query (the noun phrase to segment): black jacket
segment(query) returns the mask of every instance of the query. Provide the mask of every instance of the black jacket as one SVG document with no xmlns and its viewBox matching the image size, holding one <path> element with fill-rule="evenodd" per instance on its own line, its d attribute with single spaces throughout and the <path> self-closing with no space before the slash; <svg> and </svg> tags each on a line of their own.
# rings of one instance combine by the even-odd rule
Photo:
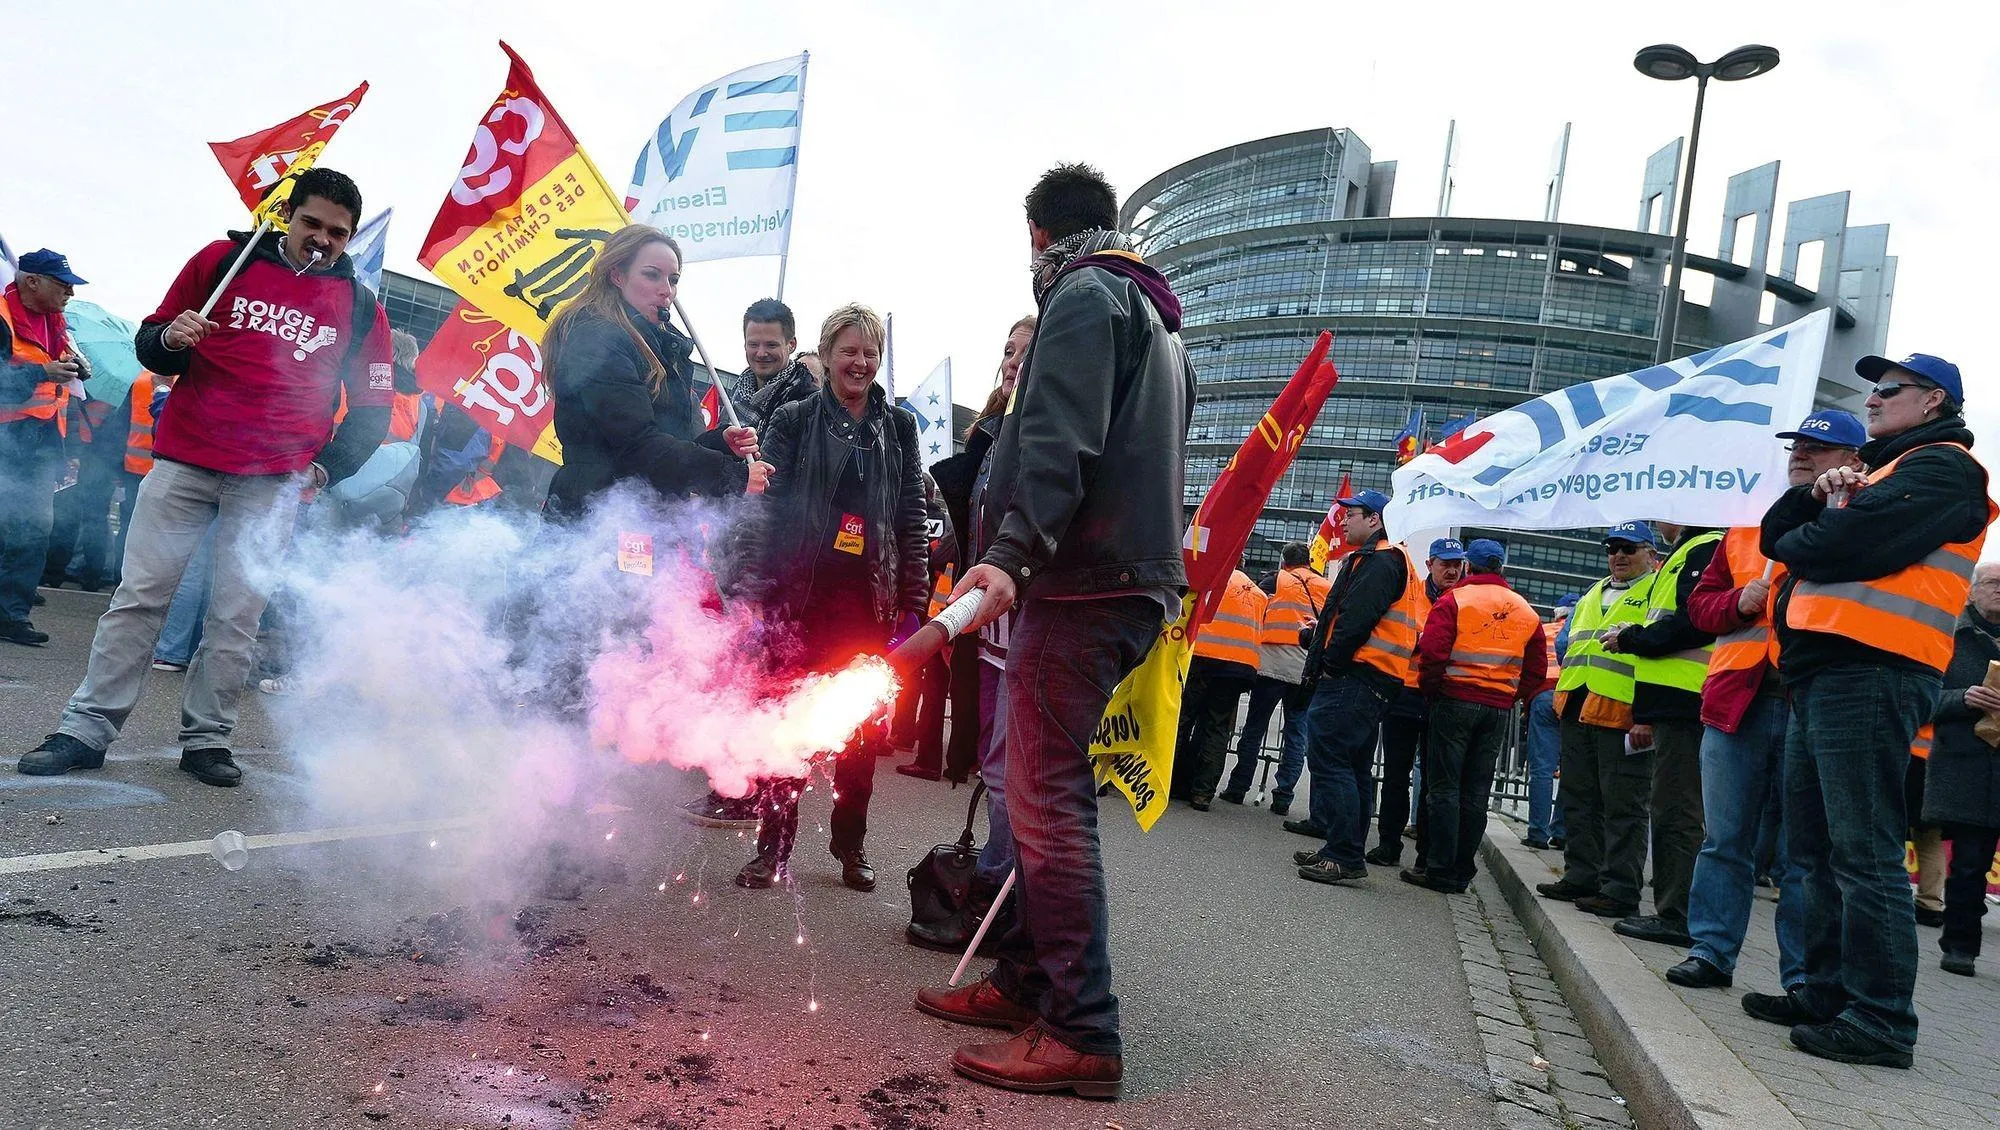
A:
<svg viewBox="0 0 2000 1130">
<path fill-rule="evenodd" d="M 1912 824 L 1963 824 L 1981 827 L 2000 827 L 2000 751 L 1977 736 L 1973 729 L 1984 713 L 1964 703 L 1966 689 L 1984 683 L 1989 663 L 2000 659 L 2000 626 L 1985 621 L 1975 610 L 1968 609 L 1956 629 L 1954 654 L 1943 680 L 1943 692 L 1933 718 L 1935 726 L 1934 744 L 1928 761 L 1922 814 L 1912 814 Z"/>
<path fill-rule="evenodd" d="M 1320 677 L 1352 676 L 1370 684 L 1391 697 L 1403 682 L 1367 665 L 1354 662 L 1354 655 L 1372 634 L 1377 624 L 1402 595 L 1407 577 L 1403 554 L 1384 552 L 1390 545 L 1385 535 L 1378 534 L 1375 541 L 1350 553 L 1324 603 L 1308 650 L 1305 677 L 1308 684 Z"/>
<path fill-rule="evenodd" d="M 1152 300 L 1137 282 L 1099 267 L 1083 266 L 1060 276 L 1047 293 L 1015 398 L 993 447 L 983 562 L 1008 572 L 1022 592 L 1047 597 L 1186 584 L 1181 548 L 1184 521 L 1185 437 L 1195 399 L 1195 375 L 1178 336 L 1168 330 Z"/>
<path fill-rule="evenodd" d="M 1789 599 L 1797 581 L 1836 583 L 1877 579 L 1899 572 L 1947 544 L 1972 541 L 1987 526 L 1986 473 L 1969 453 L 1940 447 L 1914 454 L 1900 463 L 1887 489 L 1879 486 L 1855 492 L 1846 508 L 1829 508 L 1813 499 L 1810 485 L 1792 488 L 1775 503 L 1762 522 L 1761 548 L 1765 555 L 1788 566 L 1788 577 L 1779 588 L 1774 612 L 1781 647 L 1780 674 L 1785 684 L 1796 683 L 1831 665 L 1863 665 L 1915 671 L 1930 670 L 1913 659 L 1830 634 L 1793 630 L 1786 624 Z M 1973 437 L 1962 418 L 1952 417 L 1921 425 L 1899 435 L 1867 444 L 1859 452 L 1866 466 L 1878 468 L 1920 445 L 1942 443 L 1972 444 Z"/>
<path fill-rule="evenodd" d="M 1676 613 L 1665 620 L 1626 629 L 1618 638 L 1618 652 L 1644 658 L 1657 658 L 1713 644 L 1715 636 L 1695 630 L 1688 613 L 1690 595 L 1712 559 L 1720 542 L 1692 549 L 1676 583 Z M 1700 722 L 1701 694 L 1641 681 L 1634 687 L 1633 722 L 1643 724 L 1675 720 Z M 1686 527 L 1674 549 L 1692 538 L 1710 532 L 1708 528 Z"/>
<path fill-rule="evenodd" d="M 839 519 L 831 501 L 849 458 L 863 459 L 862 475 L 868 494 L 867 543 L 876 622 L 892 626 L 908 615 L 922 616 L 928 607 L 930 583 L 927 506 L 913 415 L 888 405 L 882 388 L 874 386 L 866 419 L 859 421 L 828 391 L 778 408 L 760 438 L 763 458 L 775 468 L 768 492 L 755 498 L 742 523 L 742 565 L 732 587 L 735 596 L 758 603 L 780 619 L 795 619 L 811 610 L 813 567 Z"/>
<path fill-rule="evenodd" d="M 329 484 L 345 480 L 367 462 L 386 436 L 393 407 L 351 405 L 327 443 L 313 458 L 327 473 Z M 380 303 L 375 294 L 356 278 L 351 258 L 343 252 L 324 273 L 349 280 L 354 289 L 355 324 L 349 332 L 345 364 L 351 373 L 375 324 L 374 313 Z M 178 377 L 187 374 L 194 353 L 193 349 L 168 350 L 162 339 L 170 320 L 142 323 L 135 337 L 135 352 L 140 364 L 153 373 Z M 282 233 L 271 231 L 255 245 L 250 259 L 274 262 L 293 270 L 282 250 Z M 255 233 L 231 231 L 225 234 L 239 248 Z M 209 288 L 215 289 L 227 267 L 219 269 Z M 234 263 L 233 255 L 224 262 Z"/>
<path fill-rule="evenodd" d="M 622 480 L 641 479 L 666 498 L 727 497 L 743 494 L 748 480 L 748 464 L 723 451 L 719 431 L 704 434 L 687 363 L 692 343 L 670 326 L 660 326 L 627 311 L 668 374 L 657 390 L 649 388 L 647 359 L 623 327 L 585 310 L 567 322 L 547 359 L 547 374 L 554 396 L 554 421 L 564 460 L 550 487 L 549 510 L 571 517 L 581 513 L 590 497 Z"/>
<path fill-rule="evenodd" d="M 979 420 L 967 436 L 965 449 L 932 464 L 930 472 L 945 503 L 954 530 L 959 534 L 961 558 L 969 560 L 973 553 L 971 515 L 971 494 L 983 462 L 989 453 L 998 434 L 1001 417 L 991 416 Z"/>
</svg>

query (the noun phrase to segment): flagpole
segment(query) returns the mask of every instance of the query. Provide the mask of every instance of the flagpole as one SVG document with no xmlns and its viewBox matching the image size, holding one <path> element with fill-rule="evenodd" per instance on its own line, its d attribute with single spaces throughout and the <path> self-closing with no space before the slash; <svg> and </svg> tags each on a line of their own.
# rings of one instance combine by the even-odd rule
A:
<svg viewBox="0 0 2000 1130">
<path fill-rule="evenodd" d="M 803 132 L 803 112 L 805 100 L 807 73 L 810 55 L 809 51 L 802 51 L 801 58 L 799 92 L 799 108 L 796 127 L 799 142 L 794 147 L 794 181 L 786 213 L 786 222 L 781 244 L 780 265 L 775 296 L 778 301 L 783 302 L 789 255 L 789 248 L 793 228 L 796 199 L 798 160 L 797 150 L 802 146 Z"/>
<path fill-rule="evenodd" d="M 712 385 L 717 391 L 720 404 L 732 427 L 743 427 L 727 389 L 721 371 L 716 368 L 710 360 L 699 337 L 676 295 L 672 304 L 688 333 L 703 364 L 709 371 Z"/>
<path fill-rule="evenodd" d="M 948 987 L 956 987 L 961 979 L 1015 883 L 1019 868 L 1010 870 L 997 894 L 993 900 L 948 983 Z"/>
<path fill-rule="evenodd" d="M 893 311 L 886 315 L 885 367 L 888 400 L 891 405 L 896 403 L 893 337 Z"/>
<path fill-rule="evenodd" d="M 259 225 L 199 311 L 199 316 L 206 319 L 228 286 L 238 274 L 249 258 L 255 246 L 272 228 L 272 220 L 267 216 Z"/>
</svg>

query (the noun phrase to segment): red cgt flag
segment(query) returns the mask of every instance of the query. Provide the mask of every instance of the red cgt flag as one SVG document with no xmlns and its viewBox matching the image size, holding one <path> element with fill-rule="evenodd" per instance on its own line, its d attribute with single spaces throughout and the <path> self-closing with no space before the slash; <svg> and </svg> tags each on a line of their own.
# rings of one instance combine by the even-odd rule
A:
<svg viewBox="0 0 2000 1130">
<path fill-rule="evenodd" d="M 1323 574 L 1330 562 L 1341 558 L 1352 550 L 1346 545 L 1341 528 L 1344 508 L 1339 504 L 1339 499 L 1351 496 L 1351 480 L 1348 473 L 1344 472 L 1342 481 L 1327 514 L 1324 518 L 1310 545 L 1311 562 L 1313 570 Z"/>
<path fill-rule="evenodd" d="M 1322 332 L 1298 370 L 1208 491 L 1188 529 L 1183 554 L 1191 593 L 1200 594 L 1192 622 L 1191 635 L 1213 617 L 1270 493 L 1293 460 L 1339 376 L 1326 357 L 1332 341 L 1331 332 Z"/>
<path fill-rule="evenodd" d="M 296 165 L 309 168 L 331 137 L 358 106 L 370 85 L 364 81 L 345 97 L 323 104 L 277 126 L 227 142 L 210 143 L 211 149 L 247 207 L 255 211 L 268 192 Z"/>
<path fill-rule="evenodd" d="M 712 383 L 700 403 L 704 430 L 712 430 L 722 422 L 718 386 Z"/>
<path fill-rule="evenodd" d="M 541 351 L 533 340 L 461 301 L 420 355 L 415 366 L 419 385 L 445 401 L 459 405 L 482 427 L 508 444 L 560 463 L 560 448 L 554 439 L 552 397 L 543 374 Z"/>
</svg>

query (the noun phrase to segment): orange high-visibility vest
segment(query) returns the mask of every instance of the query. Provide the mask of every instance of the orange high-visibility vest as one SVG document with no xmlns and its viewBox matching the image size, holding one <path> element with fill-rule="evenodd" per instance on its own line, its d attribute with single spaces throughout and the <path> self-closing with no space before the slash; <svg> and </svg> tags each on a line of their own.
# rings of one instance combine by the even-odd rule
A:
<svg viewBox="0 0 2000 1130">
<path fill-rule="evenodd" d="M 1824 583 L 1797 581 L 1787 602 L 1787 625 L 1793 629 L 1841 636 L 1870 647 L 1906 656 L 1942 674 L 1954 651 L 1954 630 L 1969 596 L 1973 573 L 1986 539 L 1985 528 L 1970 542 L 1945 544 L 1916 563 L 1885 577 L 1856 582 Z M 1905 453 L 1869 475 L 1857 493 L 1892 476 Z M 1988 498 L 1989 525 L 2000 512 Z M 1930 444 L 1911 449 L 1916 452 L 1931 446 L 1966 447 L 1956 444 Z"/>
<path fill-rule="evenodd" d="M 1424 580 L 1418 580 L 1417 597 L 1418 601 L 1415 618 L 1419 625 L 1426 623 L 1434 604 L 1429 595 L 1429 590 Z M 1406 666 L 1403 682 L 1404 686 L 1411 690 L 1416 690 L 1420 687 L 1418 658 L 1414 650 Z M 1414 556 L 1411 554 L 1412 569 L 1414 573 Z"/>
<path fill-rule="evenodd" d="M 928 607 L 927 618 L 935 618 L 949 602 L 949 597 L 955 585 L 955 567 L 947 566 L 939 575 L 934 585 L 932 596 Z"/>
<path fill-rule="evenodd" d="M 500 437 L 496 436 L 490 441 L 488 458 L 467 474 L 463 480 L 446 495 L 444 501 L 461 506 L 474 506 L 492 499 L 502 493 L 502 489 L 492 475 L 489 465 L 497 462 L 505 448 L 505 441 Z"/>
<path fill-rule="evenodd" d="M 123 466 L 127 472 L 144 476 L 154 464 L 154 432 L 156 421 L 152 409 L 152 398 L 160 379 L 154 373 L 142 371 L 131 388 L 128 434 Z"/>
<path fill-rule="evenodd" d="M 1405 590 L 1372 628 L 1370 636 L 1355 653 L 1354 660 L 1402 682 L 1407 686 L 1414 686 L 1414 668 L 1417 640 L 1430 607 L 1422 573 L 1418 571 L 1408 550 L 1400 544 L 1386 543 L 1376 553 L 1397 553 L 1405 567 Z M 1328 639 L 1339 618 L 1337 612 L 1328 627 Z"/>
<path fill-rule="evenodd" d="M 1783 566 L 1773 564 L 1771 595 L 1767 596 L 1763 613 L 1738 630 L 1718 637 L 1707 668 L 1712 676 L 1716 672 L 1750 670 L 1767 663 L 1775 667 L 1778 657 L 1778 642 L 1770 623 L 1777 590 L 1787 572 Z M 1760 579 L 1767 564 L 1772 564 L 1760 549 L 1761 528 L 1752 526 L 1732 528 L 1725 534 L 1723 549 L 1734 587 L 1739 590 L 1755 580 Z"/>
<path fill-rule="evenodd" d="M 1457 629 L 1445 673 L 1446 681 L 1518 698 L 1526 648 L 1541 621 L 1530 605 L 1518 594 L 1499 584 L 1460 585 L 1452 590 L 1457 608 Z"/>
<path fill-rule="evenodd" d="M 392 400 L 392 415 L 383 443 L 414 440 L 420 421 L 422 392 L 406 394 L 396 394 Z"/>
<path fill-rule="evenodd" d="M 67 436 L 68 427 L 67 412 L 70 395 L 67 385 L 53 380 L 44 380 L 36 383 L 28 400 L 21 403 L 0 405 L 0 423 L 12 423 L 30 419 L 54 420 L 59 435 Z M 42 347 L 25 340 L 13 323 L 11 307 L 0 298 L 0 322 L 4 322 L 9 332 L 11 347 L 9 360 L 15 364 L 45 365 L 55 360 Z"/>
<path fill-rule="evenodd" d="M 1261 625 L 1268 598 L 1254 582 L 1239 570 L 1234 570 L 1231 575 L 1221 602 L 1213 618 L 1200 628 L 1193 649 L 1195 655 L 1244 665 L 1254 670 L 1260 662 L 1259 639 Z"/>
<path fill-rule="evenodd" d="M 1304 566 L 1282 569 L 1277 577 L 1275 594 L 1266 605 L 1259 642 L 1265 645 L 1300 645 L 1301 631 L 1312 627 L 1331 587 L 1330 581 Z"/>
<path fill-rule="evenodd" d="M 1934 735 L 1934 725 L 1926 722 L 1917 732 L 1911 750 L 1911 755 L 1915 758 L 1927 760 L 1931 753 Z"/>
</svg>

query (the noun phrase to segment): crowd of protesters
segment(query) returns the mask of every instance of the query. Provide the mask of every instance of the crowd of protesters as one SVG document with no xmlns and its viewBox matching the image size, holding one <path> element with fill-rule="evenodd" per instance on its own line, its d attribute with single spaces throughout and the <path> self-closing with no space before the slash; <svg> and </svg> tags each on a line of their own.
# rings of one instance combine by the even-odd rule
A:
<svg viewBox="0 0 2000 1130">
<path fill-rule="evenodd" d="M 643 485 L 662 499 L 729 501 L 736 520 L 705 546 L 723 598 L 757 610 L 773 675 L 794 679 L 892 648 L 953 597 L 986 591 L 973 631 L 912 679 L 898 708 L 836 754 L 829 849 L 847 887 L 875 889 L 865 842 L 877 757 L 902 752 L 906 776 L 963 783 L 976 771 L 988 791 L 988 834 L 957 919 L 911 931 L 919 945 L 962 946 L 1014 876 L 986 978 L 917 997 L 923 1012 L 1016 1035 L 959 1049 L 957 1070 L 1000 1087 L 1115 1095 L 1124 1075 L 1089 745 L 1113 686 L 1136 667 L 1182 598 L 1183 451 L 1195 387 L 1172 290 L 1118 235 L 1115 195 L 1088 166 L 1058 166 L 1026 199 L 1037 312 L 1009 328 L 994 392 L 955 455 L 925 471 L 914 420 L 875 382 L 887 342 L 882 318 L 858 303 L 832 310 L 806 353 L 791 308 L 764 298 L 743 313 L 744 374 L 722 379 L 742 421 L 725 427 L 703 421 L 691 338 L 669 318 L 682 278 L 679 244 L 643 224 L 612 232 L 542 342 L 563 461 L 542 490 L 505 462 L 522 456 L 416 387 L 416 340 L 395 332 L 343 252 L 362 210 L 354 182 L 321 168 L 297 179 L 282 233 L 215 240 L 189 260 L 135 341 L 146 373 L 114 411 L 78 396 L 88 365 L 67 339 L 61 309 L 82 280 L 56 252 L 30 253 L 0 304 L 0 640 L 37 646 L 35 582 L 116 588 L 58 728 L 17 764 L 28 775 L 97 769 L 134 708 L 147 670 L 185 671 L 180 767 L 208 785 L 240 783 L 230 740 L 244 688 L 285 689 L 286 672 L 257 655 L 283 611 L 245 565 L 254 540 L 308 502 L 341 521 L 395 530 L 434 507 L 508 504 L 540 511 L 550 530 L 586 519 L 614 487 Z M 1869 420 L 1823 410 L 1788 432 L 1791 486 L 1758 527 L 1724 530 L 1633 519 L 1604 533 L 1607 576 L 1542 617 L 1509 585 L 1500 541 L 1438 537 L 1421 560 L 1383 528 L 1388 495 L 1367 488 L 1342 499 L 1341 544 L 1324 575 L 1295 544 L 1264 584 L 1236 571 L 1196 644 L 1183 699 L 1171 794 L 1199 812 L 1264 791 L 1287 829 L 1318 841 L 1292 859 L 1302 880 L 1353 887 L 1386 866 L 1408 884 L 1449 895 L 1468 890 L 1508 734 L 1522 733 L 1529 848 L 1562 852 L 1562 877 L 1538 892 L 1614 922 L 1619 934 L 1688 951 L 1667 978 L 1691 988 L 1731 985 L 1759 883 L 1778 887 L 1779 992 L 1745 997 L 1749 1015 L 1789 1026 L 1800 1050 L 1839 1061 L 1908 1067 L 1915 1036 L 1916 924 L 1941 925 L 1945 970 L 1973 973 L 1987 866 L 2000 836 L 2000 761 L 1981 729 L 1999 729 L 2000 571 L 1975 567 L 1994 508 L 1964 424 L 1958 369 L 1923 354 L 1863 361 Z M 737 884 L 767 889 L 790 875 L 804 777 L 760 779 L 749 797 L 696 797 L 682 815 L 706 825 L 757 829 Z M 288 308 L 327 330 L 306 343 L 241 309 Z M 1906 837 L 1930 846 L 1924 892 L 1913 900 L 1902 861 Z M 239 255 L 210 318 L 199 311 Z M 1290 812 L 1308 770 L 1309 810 Z M 1263 753 L 1279 709 L 1277 756 Z"/>
</svg>

